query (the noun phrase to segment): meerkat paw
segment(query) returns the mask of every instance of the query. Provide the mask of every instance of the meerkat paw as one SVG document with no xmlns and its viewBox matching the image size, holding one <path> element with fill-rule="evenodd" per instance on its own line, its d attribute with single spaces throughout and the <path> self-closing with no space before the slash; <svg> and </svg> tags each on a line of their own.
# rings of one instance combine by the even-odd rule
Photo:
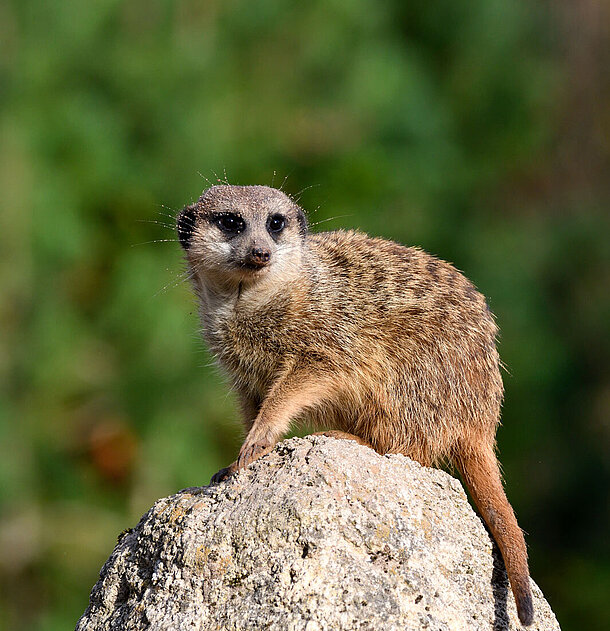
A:
<svg viewBox="0 0 610 631">
<path fill-rule="evenodd" d="M 242 447 L 237 462 L 237 470 L 243 469 L 256 460 L 270 452 L 275 445 L 275 442 L 265 437 L 261 437 L 254 439 L 247 438 Z"/>
<path fill-rule="evenodd" d="M 221 482 L 229 478 L 237 469 L 237 461 L 226 467 L 221 469 L 211 477 L 210 484 L 216 484 Z"/>
</svg>

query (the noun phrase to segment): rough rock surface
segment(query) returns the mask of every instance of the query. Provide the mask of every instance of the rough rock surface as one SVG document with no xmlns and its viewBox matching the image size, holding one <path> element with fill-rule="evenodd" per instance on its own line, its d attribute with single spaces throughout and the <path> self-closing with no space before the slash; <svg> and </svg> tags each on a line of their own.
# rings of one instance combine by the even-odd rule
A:
<svg viewBox="0 0 610 631">
<path fill-rule="evenodd" d="M 479 518 L 470 507 L 460 483 L 442 471 L 425 468 L 401 455 L 382 456 L 353 442 L 320 437 L 283 441 L 273 452 L 233 478 L 216 486 L 190 489 L 156 502 L 135 528 L 120 539 L 92 591 L 89 606 L 77 626 L 77 631 L 116 630 L 328 630 L 501 630 L 521 628 L 501 560 Z M 535 621 L 530 630 L 559 630 L 559 625 L 537 586 L 533 584 Z"/>
</svg>

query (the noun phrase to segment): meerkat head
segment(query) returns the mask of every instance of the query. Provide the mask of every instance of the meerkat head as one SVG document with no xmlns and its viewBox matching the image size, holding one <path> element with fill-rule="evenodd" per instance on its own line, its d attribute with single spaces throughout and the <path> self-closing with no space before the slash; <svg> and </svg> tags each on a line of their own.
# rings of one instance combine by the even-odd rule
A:
<svg viewBox="0 0 610 631">
<path fill-rule="evenodd" d="M 294 264 L 300 252 L 300 246 L 307 231 L 306 217 L 300 207 L 285 194 L 279 190 L 264 186 L 244 186 L 218 185 L 207 189 L 197 202 L 183 209 L 177 217 L 177 229 L 179 240 L 186 253 L 195 281 L 205 282 L 214 278 L 226 284 L 233 284 L 254 282 L 266 275 L 281 271 Z"/>
</svg>

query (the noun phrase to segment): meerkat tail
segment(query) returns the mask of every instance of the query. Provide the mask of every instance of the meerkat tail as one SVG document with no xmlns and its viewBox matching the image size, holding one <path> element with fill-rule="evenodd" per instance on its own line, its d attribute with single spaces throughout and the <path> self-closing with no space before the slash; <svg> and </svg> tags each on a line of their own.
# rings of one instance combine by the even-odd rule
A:
<svg viewBox="0 0 610 631">
<path fill-rule="evenodd" d="M 460 454 L 455 463 L 478 509 L 488 526 L 501 552 L 516 603 L 519 620 L 526 626 L 532 624 L 534 612 L 529 577 L 526 546 L 523 533 L 519 527 L 513 510 L 509 503 L 503 488 L 497 459 L 492 447 L 486 447 L 475 452 Z"/>
</svg>

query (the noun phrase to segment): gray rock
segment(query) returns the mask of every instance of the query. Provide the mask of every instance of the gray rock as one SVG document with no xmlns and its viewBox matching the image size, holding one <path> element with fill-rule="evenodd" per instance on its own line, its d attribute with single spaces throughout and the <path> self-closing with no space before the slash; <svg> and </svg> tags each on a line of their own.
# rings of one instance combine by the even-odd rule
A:
<svg viewBox="0 0 610 631">
<path fill-rule="evenodd" d="M 326 630 L 504 630 L 520 628 L 501 559 L 479 517 L 472 510 L 460 483 L 445 472 L 423 467 L 401 455 L 382 456 L 353 442 L 321 437 L 285 440 L 273 452 L 227 482 L 212 487 L 192 488 L 157 502 L 132 531 L 121 538 L 92 591 L 89 606 L 77 625 L 77 631 L 162 629 L 319 631 Z M 532 583 L 535 612 L 534 630 L 557 630 L 560 626 L 537 586 Z"/>
</svg>

